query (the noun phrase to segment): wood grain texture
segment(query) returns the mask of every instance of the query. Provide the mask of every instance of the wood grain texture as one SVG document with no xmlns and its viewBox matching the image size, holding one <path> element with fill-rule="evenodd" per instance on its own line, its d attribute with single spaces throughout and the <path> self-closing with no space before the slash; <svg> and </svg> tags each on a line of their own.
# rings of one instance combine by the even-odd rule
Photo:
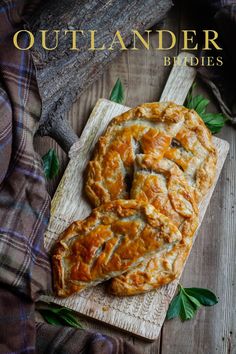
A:
<svg viewBox="0 0 236 354">
<path fill-rule="evenodd" d="M 184 287 L 205 287 L 216 293 L 219 298 L 219 303 L 211 308 L 202 308 L 194 319 L 183 323 L 178 319 L 165 322 L 162 330 L 161 343 L 161 354 L 168 354 L 232 354 L 236 353 L 236 291 L 235 287 L 236 281 L 236 225 L 235 221 L 236 195 L 236 130 L 231 126 L 226 126 L 218 136 L 230 142 L 230 149 L 221 175 L 198 234 L 196 241 L 180 281 Z M 182 10 L 178 23 L 179 29 L 187 29 L 198 28 L 199 23 L 191 3 L 187 0 L 181 0 L 178 5 Z M 213 96 L 198 80 L 196 93 L 202 94 L 210 100 L 209 112 L 219 112 L 219 108 L 215 103 Z M 183 44 L 183 38 L 179 36 L 179 51 Z"/>
<path fill-rule="evenodd" d="M 193 251 L 188 260 L 188 265 L 185 270 L 182 277 L 181 282 L 185 287 L 201 287 L 213 290 L 219 298 L 219 303 L 212 308 L 202 308 L 193 320 L 182 323 L 178 320 L 168 321 L 164 324 L 162 340 L 163 353 L 174 354 L 178 353 L 191 354 L 197 350 L 197 353 L 213 353 L 232 354 L 236 352 L 235 340 L 236 316 L 235 300 L 236 296 L 235 283 L 236 275 L 235 271 L 236 267 L 236 243 L 235 236 L 236 232 L 234 216 L 236 205 L 235 188 L 236 184 L 235 171 L 236 167 L 235 158 L 235 131 L 230 127 L 226 127 L 221 135 L 231 143 L 230 149 L 228 157 L 199 232 Z"/>
<path fill-rule="evenodd" d="M 236 280 L 236 247 L 235 243 L 236 227 L 235 221 L 236 195 L 235 187 L 236 183 L 236 130 L 231 126 L 226 126 L 219 136 L 230 142 L 231 148 L 222 173 L 210 203 L 197 238 L 180 281 L 185 286 L 206 287 L 213 290 L 219 297 L 219 302 L 214 308 L 204 308 L 200 310 L 195 319 L 184 323 L 178 320 L 174 320 L 165 322 L 159 338 L 151 344 L 93 319 L 81 317 L 81 321 L 87 329 L 93 329 L 114 336 L 121 336 L 133 344 L 144 354 L 234 354 L 236 350 L 236 292 L 235 288 Z M 76 101 L 67 116 L 73 128 L 79 136 L 96 101 L 102 97 L 108 97 L 118 76 L 125 86 L 126 104 L 130 106 L 135 106 L 140 103 L 158 100 L 168 77 L 170 67 L 163 67 L 163 57 L 176 55 L 178 48 L 165 51 L 140 51 L 138 56 L 135 52 L 124 53 L 110 65 L 109 70 Z M 196 26 L 189 12 L 186 13 L 186 4 L 179 0 L 165 21 L 165 28 L 172 30 L 177 34 L 180 29 L 187 28 L 192 29 Z M 68 158 L 59 146 L 50 137 L 38 138 L 34 140 L 37 151 L 42 155 L 51 147 L 55 148 L 60 160 L 60 175 L 49 184 L 49 190 L 52 196 L 68 162 Z M 213 100 L 204 87 L 198 83 L 198 92 Z M 209 111 L 219 111 L 218 107 L 211 103 Z M 151 36 L 152 47 L 156 39 Z M 181 41 L 179 41 L 179 49 L 181 46 Z"/>
<path fill-rule="evenodd" d="M 195 68 L 184 64 L 186 58 L 189 59 L 195 55 L 187 52 L 181 52 L 178 56 L 178 62 L 182 64 L 175 67 L 174 65 L 172 69 L 165 86 L 160 98 L 160 101 L 172 101 L 178 104 L 184 104 L 187 94 L 192 85 L 194 81 L 196 76 L 196 72 Z"/>
<path fill-rule="evenodd" d="M 75 133 L 67 123 L 64 113 L 70 109 L 73 103 L 104 71 L 107 65 L 119 55 L 133 42 L 133 29 L 142 33 L 162 20 L 172 5 L 171 0 L 134 0 L 130 1 L 116 0 L 105 1 L 95 0 L 90 1 L 64 0 L 57 2 L 48 0 L 46 5 L 42 4 L 37 13 L 28 21 L 28 26 L 36 39 L 32 51 L 32 55 L 37 72 L 37 80 L 42 102 L 42 113 L 38 134 L 52 136 L 67 152 L 69 146 L 77 140 Z M 45 50 L 42 46 L 42 36 L 41 29 L 47 29 L 46 46 L 55 50 Z M 76 48 L 72 50 L 72 34 L 64 32 L 76 31 Z M 94 38 L 94 48 L 104 48 L 100 50 L 91 50 L 91 31 L 96 31 Z M 121 32 L 123 47 L 115 36 L 117 31 Z M 55 34 L 55 29 L 60 32 Z"/>
</svg>

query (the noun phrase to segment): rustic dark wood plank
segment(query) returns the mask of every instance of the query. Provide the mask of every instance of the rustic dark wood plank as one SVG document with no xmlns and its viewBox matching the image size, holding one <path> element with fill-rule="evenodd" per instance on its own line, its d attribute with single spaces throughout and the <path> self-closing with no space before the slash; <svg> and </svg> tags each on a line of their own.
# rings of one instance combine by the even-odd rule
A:
<svg viewBox="0 0 236 354">
<path fill-rule="evenodd" d="M 219 302 L 214 308 L 205 308 L 201 309 L 194 320 L 182 323 L 178 320 L 167 321 L 164 326 L 162 345 L 162 349 L 163 353 L 173 354 L 180 353 L 188 354 L 193 353 L 218 353 L 222 354 L 231 353 L 235 353 L 236 348 L 235 345 L 235 304 L 236 294 L 235 285 L 236 273 L 235 269 L 236 249 L 236 238 L 235 240 L 236 228 L 234 217 L 236 202 L 235 193 L 236 179 L 235 175 L 236 165 L 235 157 L 236 151 L 235 140 L 236 142 L 236 131 L 231 127 L 226 127 L 220 135 L 224 139 L 228 140 L 231 144 L 230 152 L 202 225 L 197 239 L 188 261 L 181 280 L 182 284 L 187 287 L 205 287 L 213 290 L 219 297 Z"/>
<path fill-rule="evenodd" d="M 28 22 L 28 25 L 35 38 L 32 54 L 37 71 L 37 80 L 42 102 L 42 108 L 41 123 L 39 127 L 39 134 L 52 136 L 67 153 L 71 146 L 78 138 L 65 119 L 64 113 L 68 111 L 77 97 L 81 95 L 105 70 L 110 62 L 124 51 L 133 42 L 133 29 L 141 33 L 162 20 L 172 5 L 171 0 L 134 0 L 130 1 L 116 0 L 104 1 L 96 0 L 90 1 L 62 0 L 58 2 L 48 0 L 46 7 L 44 3 Z M 42 36 L 41 29 L 47 29 L 45 44 L 54 50 L 45 50 L 42 45 Z M 72 31 L 82 31 L 82 33 L 74 32 L 76 39 L 72 49 Z M 92 50 L 101 46 L 103 50 Z M 115 36 L 118 30 L 121 38 Z M 94 42 L 92 46 L 92 32 Z"/>
<path fill-rule="evenodd" d="M 236 201 L 235 193 L 236 183 L 236 163 L 235 159 L 236 149 L 235 143 L 236 137 L 236 131 L 232 127 L 226 126 L 218 136 L 228 141 L 231 145 L 230 151 L 210 204 L 201 227 L 196 241 L 192 250 L 181 279 L 181 284 L 186 287 L 203 287 L 208 288 L 215 292 L 219 298 L 219 303 L 212 308 L 204 308 L 200 310 L 195 319 L 184 323 L 178 320 L 166 321 L 163 328 L 161 353 L 176 354 L 208 353 L 212 354 L 216 353 L 225 354 L 236 352 L 236 343 L 235 332 L 236 328 L 235 313 L 235 307 L 236 292 L 235 287 L 236 273 L 235 269 L 236 249 L 236 243 L 235 239 L 236 231 L 236 224 L 234 221 L 234 213 Z M 183 10 L 180 24 L 180 28 L 189 29 L 197 28 L 196 18 L 193 13 L 184 13 Z M 198 86 L 197 91 L 203 94 L 211 100 L 209 108 L 213 112 L 219 110 L 212 96 L 206 88 L 199 82 L 197 82 Z M 186 0 L 182 2 L 182 9 L 187 7 Z M 179 50 L 182 45 L 181 39 L 179 45 Z"/>
</svg>

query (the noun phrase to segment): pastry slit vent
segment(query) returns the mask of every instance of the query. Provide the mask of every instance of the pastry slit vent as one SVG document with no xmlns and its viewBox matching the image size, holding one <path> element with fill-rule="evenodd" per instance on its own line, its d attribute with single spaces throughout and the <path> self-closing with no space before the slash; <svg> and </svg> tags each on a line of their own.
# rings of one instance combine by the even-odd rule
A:
<svg viewBox="0 0 236 354">
<path fill-rule="evenodd" d="M 131 192 L 134 175 L 135 166 L 131 168 L 129 168 L 129 171 L 126 169 L 124 177 L 124 182 L 126 187 L 126 191 L 130 197 L 130 192 Z M 135 162 L 135 156 L 143 153 L 141 143 L 133 138 L 132 137 L 131 142 L 133 153 L 133 157 Z"/>
<path fill-rule="evenodd" d="M 173 138 L 171 142 L 170 147 L 174 148 L 178 148 L 177 147 L 179 148 L 183 146 L 182 145 L 180 141 L 175 138 Z"/>
<path fill-rule="evenodd" d="M 132 139 L 132 146 L 134 155 L 142 154 L 143 152 L 142 146 L 140 142 L 133 138 Z"/>
<path fill-rule="evenodd" d="M 96 264 L 97 260 L 102 253 L 105 249 L 107 241 L 109 241 L 109 239 L 105 241 L 96 251 L 95 256 L 94 254 L 94 259 L 91 265 L 90 269 L 92 269 Z"/>
<path fill-rule="evenodd" d="M 130 195 L 130 191 L 132 187 L 133 175 L 133 173 L 129 173 L 127 171 L 124 177 L 124 181 L 126 186 L 126 190 L 128 194 L 129 195 Z"/>
<path fill-rule="evenodd" d="M 117 237 L 118 241 L 117 242 L 111 250 L 110 253 L 107 258 L 105 263 L 107 264 L 115 253 L 116 251 L 120 246 L 123 241 L 125 236 L 124 235 L 120 235 Z"/>
</svg>

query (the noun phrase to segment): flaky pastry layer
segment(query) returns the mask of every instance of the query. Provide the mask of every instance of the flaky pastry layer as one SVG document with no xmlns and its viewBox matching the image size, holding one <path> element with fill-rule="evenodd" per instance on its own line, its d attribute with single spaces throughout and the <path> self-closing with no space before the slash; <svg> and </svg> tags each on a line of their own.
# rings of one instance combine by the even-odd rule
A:
<svg viewBox="0 0 236 354">
<path fill-rule="evenodd" d="M 105 202 L 117 199 L 129 199 L 133 181 L 133 176 L 136 157 L 140 154 L 154 154 L 156 159 L 160 160 L 164 157 L 174 162 L 182 169 L 189 184 L 194 188 L 197 201 L 199 202 L 209 189 L 214 180 L 217 160 L 216 150 L 212 142 L 212 137 L 210 132 L 196 112 L 170 102 L 159 103 L 147 103 L 130 110 L 112 120 L 105 133 L 99 140 L 96 147 L 93 159 L 89 162 L 85 187 L 86 192 L 91 202 L 94 206 L 98 206 Z"/>
<path fill-rule="evenodd" d="M 194 233 L 198 225 L 198 209 L 197 204 L 207 192 L 213 183 L 215 176 L 217 157 L 211 134 L 196 112 L 170 102 L 163 103 L 147 103 L 133 109 L 113 119 L 96 146 L 94 155 L 88 166 L 85 187 L 88 196 L 93 206 L 99 206 L 86 220 L 73 223 L 63 235 L 54 252 L 53 261 L 55 288 L 58 296 L 66 296 L 111 278 L 110 291 L 117 295 L 133 295 L 154 289 L 171 281 L 179 275 L 190 251 Z M 145 210 L 149 210 L 159 221 L 168 226 L 168 232 L 175 235 L 174 241 L 167 241 L 166 237 L 152 240 L 151 234 L 156 235 Z M 152 231 L 146 239 L 140 230 L 140 224 Z M 124 234 L 124 227 L 117 229 L 114 225 L 125 224 L 127 227 Z M 124 209 L 129 215 L 123 215 Z"/>
<path fill-rule="evenodd" d="M 160 161 L 156 161 L 155 155 L 139 155 L 136 160 L 136 168 L 131 193 L 131 197 L 139 202 L 147 202 L 152 204 L 159 211 L 168 217 L 179 229 L 182 235 L 182 240 L 177 243 L 171 250 L 163 250 L 158 252 L 148 260 L 143 262 L 132 270 L 110 281 L 109 290 L 113 294 L 121 296 L 134 295 L 155 289 L 175 279 L 180 273 L 188 255 L 191 247 L 194 233 L 198 225 L 198 208 L 196 203 L 193 189 L 188 185 L 183 172 L 174 162 L 164 158 Z"/>
<path fill-rule="evenodd" d="M 180 232 L 170 219 L 158 212 L 152 205 L 132 200 L 118 200 L 104 204 L 100 207 L 93 210 L 92 214 L 84 220 L 74 222 L 61 236 L 54 249 L 52 259 L 54 279 L 54 286 L 56 294 L 63 297 L 67 296 L 126 272 L 152 256 L 158 251 L 165 248 L 170 250 L 182 237 Z"/>
</svg>

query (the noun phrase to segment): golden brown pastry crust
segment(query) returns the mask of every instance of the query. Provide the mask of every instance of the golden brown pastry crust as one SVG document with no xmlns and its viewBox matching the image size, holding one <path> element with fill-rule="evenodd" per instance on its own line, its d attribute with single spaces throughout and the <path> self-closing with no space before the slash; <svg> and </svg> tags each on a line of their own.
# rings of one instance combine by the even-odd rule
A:
<svg viewBox="0 0 236 354">
<path fill-rule="evenodd" d="M 136 161 L 136 170 L 131 191 L 131 197 L 139 202 L 147 202 L 152 204 L 159 211 L 168 217 L 180 230 L 182 234 L 182 240 L 175 245 L 171 250 L 162 250 L 148 260 L 143 262 L 132 270 L 122 275 L 111 280 L 109 289 L 112 294 L 122 296 L 139 294 L 159 287 L 170 282 L 179 275 L 188 255 L 191 246 L 194 233 L 198 225 L 198 209 L 196 204 L 193 190 L 186 181 L 183 173 L 174 162 L 164 158 L 160 161 L 156 161 L 155 156 L 151 155 L 139 155 Z"/>
<path fill-rule="evenodd" d="M 94 206 L 98 206 L 105 202 L 121 198 L 126 199 L 130 198 L 129 191 L 132 185 L 134 166 L 136 155 L 143 154 L 155 154 L 156 158 L 160 160 L 164 157 L 173 161 L 182 169 L 188 182 L 195 190 L 197 201 L 200 201 L 214 181 L 217 157 L 215 148 L 212 142 L 211 134 L 201 119 L 196 112 L 170 102 L 163 103 L 148 103 L 137 107 L 113 119 L 106 131 L 104 135 L 100 138 L 95 150 L 94 158 L 88 165 L 85 190 L 91 202 Z"/>
<path fill-rule="evenodd" d="M 177 134 L 184 122 L 184 115 L 181 107 L 170 103 L 148 103 L 133 109 L 113 119 L 104 135 L 100 138 L 97 144 L 93 160 L 89 162 L 85 188 L 87 194 L 91 202 L 95 207 L 111 200 L 120 199 L 129 199 L 129 190 L 132 183 L 132 176 L 136 154 L 141 152 L 145 154 L 155 153 L 158 158 L 162 159 L 166 150 L 170 146 L 172 138 Z"/>
<path fill-rule="evenodd" d="M 155 208 L 148 204 L 131 200 L 116 200 L 93 210 L 92 214 L 84 220 L 75 222 L 62 234 L 54 249 L 52 259 L 55 292 L 59 296 L 68 296 L 74 293 L 126 272 L 136 266 L 141 262 L 155 254 L 156 252 L 165 248 L 171 249 L 182 237 L 180 232 L 174 224 L 165 216 L 157 212 Z"/>
<path fill-rule="evenodd" d="M 146 260 L 139 265 L 139 266 L 132 270 L 111 280 L 108 289 L 111 294 L 118 296 L 128 296 L 135 295 L 147 292 L 158 288 L 169 283 L 178 277 L 184 265 L 191 248 L 192 242 L 192 238 L 186 234 L 185 238 L 174 246 L 171 250 L 165 250 L 159 251 L 157 255 Z"/>
<path fill-rule="evenodd" d="M 210 133 L 196 112 L 168 102 L 144 104 L 113 119 L 104 135 L 100 138 L 96 148 L 93 160 L 89 163 L 85 189 L 93 205 L 100 206 L 86 220 L 74 223 L 65 231 L 54 252 L 53 262 L 55 288 L 58 296 L 66 296 L 113 277 L 110 287 L 112 293 L 118 295 L 132 295 L 148 291 L 170 282 L 179 275 L 191 247 L 193 235 L 198 225 L 197 208 L 196 202 L 200 201 L 213 183 L 217 157 Z M 154 247 L 155 241 L 150 237 L 144 239 L 134 231 L 133 222 L 129 218 L 126 230 L 128 234 L 127 242 L 116 248 L 120 228 L 111 235 L 106 228 L 108 224 L 121 223 L 130 216 L 130 210 L 134 211 L 134 220 L 141 223 L 147 207 L 156 218 L 168 225 L 168 232 L 175 234 L 175 243 L 161 239 L 163 246 Z M 154 227 L 148 217 L 145 221 L 148 227 Z M 136 199 L 136 201 L 121 200 L 109 201 L 120 199 Z M 176 226 L 181 231 L 182 239 L 177 232 Z M 129 215 L 122 215 L 124 209 Z M 125 255 L 130 257 L 127 264 Z M 151 206 L 143 203 L 153 204 L 156 210 Z M 144 247 L 139 249 L 140 242 Z M 107 244 L 103 250 L 103 243 Z M 165 246 L 169 242 L 169 247 Z"/>
<path fill-rule="evenodd" d="M 198 114 L 193 110 L 189 110 L 185 108 L 184 120 L 184 124 L 178 132 L 173 140 L 171 146 L 166 150 L 165 157 L 175 162 L 183 170 L 188 183 L 195 188 L 195 195 L 197 202 L 200 202 L 212 185 L 215 178 L 217 158 L 217 153 L 212 140 L 212 135 Z"/>
<path fill-rule="evenodd" d="M 210 133 L 200 117 L 194 111 L 172 103 L 167 102 L 145 104 L 129 111 L 114 119 L 109 126 L 104 136 L 101 137 L 96 149 L 94 159 L 90 163 L 88 169 L 88 178 L 86 184 L 86 190 L 91 202 L 95 205 L 118 198 L 129 198 L 147 202 L 155 206 L 157 210 L 169 217 L 174 224 L 181 230 L 183 239 L 170 250 L 160 252 L 155 256 L 139 265 L 134 269 L 116 278 L 112 279 L 110 289 L 115 295 L 132 295 L 153 289 L 169 282 L 178 276 L 190 250 L 193 235 L 198 225 L 198 214 L 196 202 L 200 201 L 212 185 L 215 175 L 217 157 L 215 148 L 212 143 L 212 138 Z"/>
<path fill-rule="evenodd" d="M 185 219 L 189 219 L 194 215 L 198 215 L 198 207 L 196 201 L 195 202 L 194 190 L 186 181 L 183 171 L 173 162 L 165 158 L 158 160 L 154 154 L 147 155 L 149 154 L 141 155 L 142 154 L 136 156 L 135 167 L 135 171 L 133 177 L 133 183 L 130 193 L 131 199 L 135 199 L 142 202 L 151 203 L 158 211 L 167 216 L 179 227 Z"/>
</svg>

